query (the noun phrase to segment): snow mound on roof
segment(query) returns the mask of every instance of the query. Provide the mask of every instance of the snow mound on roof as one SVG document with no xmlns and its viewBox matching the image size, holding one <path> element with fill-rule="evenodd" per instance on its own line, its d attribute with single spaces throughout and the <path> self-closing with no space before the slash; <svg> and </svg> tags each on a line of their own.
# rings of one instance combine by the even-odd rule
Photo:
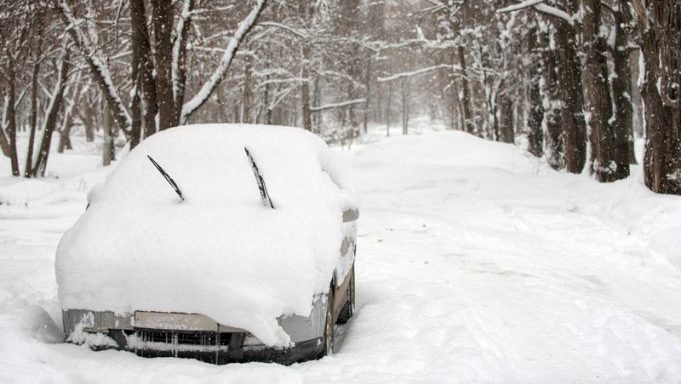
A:
<svg viewBox="0 0 681 384">
<path fill-rule="evenodd" d="M 286 346 L 290 340 L 275 320 L 282 314 L 310 315 L 313 294 L 326 292 L 338 259 L 342 233 L 342 210 L 351 204 L 352 189 L 334 163 L 327 145 L 314 135 L 297 128 L 245 125 L 195 125 L 175 128 L 156 134 L 131 151 L 102 186 L 91 191 L 89 208 L 61 240 L 57 252 L 56 269 L 60 303 L 63 309 L 111 310 L 118 313 L 129 313 L 138 310 L 202 313 L 223 324 L 247 329 L 267 345 Z M 262 173 L 276 210 L 263 206 L 251 166 L 243 148 L 247 146 Z M 178 184 L 186 199 L 183 203 L 147 158 L 151 155 Z"/>
</svg>

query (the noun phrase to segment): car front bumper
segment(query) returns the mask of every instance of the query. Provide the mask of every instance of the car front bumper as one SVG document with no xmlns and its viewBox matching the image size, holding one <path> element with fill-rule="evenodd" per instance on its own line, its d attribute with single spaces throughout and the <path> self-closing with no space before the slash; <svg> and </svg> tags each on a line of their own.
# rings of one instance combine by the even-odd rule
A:
<svg viewBox="0 0 681 384">
<path fill-rule="evenodd" d="M 137 311 L 131 314 L 117 314 L 111 311 L 96 311 L 69 309 L 62 312 L 65 337 L 67 342 L 87 345 L 94 350 L 114 349 L 130 351 L 145 357 L 178 357 L 193 358 L 216 364 L 257 361 L 288 364 L 322 357 L 323 349 L 322 337 L 325 319 L 326 299 L 320 296 L 314 300 L 311 314 L 307 317 L 294 315 L 279 317 L 278 322 L 291 338 L 292 345 L 285 348 L 270 347 L 263 344 L 246 330 L 223 325 L 204 315 L 180 313 Z"/>
</svg>

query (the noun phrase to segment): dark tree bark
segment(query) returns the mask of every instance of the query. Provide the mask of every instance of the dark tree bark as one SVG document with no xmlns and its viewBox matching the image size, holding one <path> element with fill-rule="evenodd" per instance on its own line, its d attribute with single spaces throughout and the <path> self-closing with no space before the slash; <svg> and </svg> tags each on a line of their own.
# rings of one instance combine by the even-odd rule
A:
<svg viewBox="0 0 681 384">
<path fill-rule="evenodd" d="M 34 56 L 35 60 L 33 65 L 31 83 L 31 107 L 29 119 L 30 131 L 24 171 L 24 176 L 28 178 L 31 177 L 33 165 L 33 152 L 35 141 L 35 135 L 37 127 L 38 99 L 38 79 L 40 68 L 40 63 L 39 52 Z"/>
<path fill-rule="evenodd" d="M 103 140 L 102 147 L 103 145 L 102 154 L 102 166 L 109 166 L 114 159 L 115 155 L 114 139 L 112 133 L 111 112 L 107 106 L 103 106 L 102 113 L 102 130 Z"/>
<path fill-rule="evenodd" d="M 363 132 L 366 133 L 368 132 L 369 110 L 371 99 L 371 88 L 372 82 L 371 78 L 372 74 L 372 57 L 370 53 L 368 53 L 365 58 L 366 62 L 365 71 L 364 81 L 365 89 L 365 98 L 363 116 Z"/>
<path fill-rule="evenodd" d="M 137 94 L 144 102 L 144 111 L 140 108 L 138 112 L 142 115 L 141 121 L 144 126 L 144 137 L 148 137 L 156 132 L 156 123 L 155 118 L 158 111 L 158 105 L 156 91 L 156 86 L 153 74 L 154 70 L 148 29 L 146 23 L 146 14 L 143 0 L 130 0 L 131 26 L 131 35 L 133 74 L 133 82 L 136 86 Z"/>
<path fill-rule="evenodd" d="M 469 86 L 467 69 L 466 64 L 464 47 L 461 45 L 457 47 L 458 60 L 461 70 L 462 92 L 462 96 L 461 100 L 464 124 L 464 130 L 469 133 L 474 133 L 475 129 L 475 126 L 472 120 L 470 91 Z"/>
<path fill-rule="evenodd" d="M 641 90 L 645 107 L 646 140 L 643 167 L 645 185 L 655 192 L 681 195 L 681 108 L 680 101 L 681 95 L 677 85 L 681 83 L 681 54 L 678 48 L 681 43 L 681 3 L 669 1 L 648 2 L 644 4 L 639 0 L 633 0 L 634 7 L 637 12 L 642 54 L 645 62 L 645 68 Z"/>
<path fill-rule="evenodd" d="M 179 121 L 173 120 L 177 115 L 174 110 L 175 106 L 173 90 L 172 67 L 172 43 L 173 15 L 172 2 L 165 0 L 152 0 L 152 14 L 154 33 L 154 47 L 156 78 L 156 92 L 158 104 L 159 122 L 159 130 L 163 130 L 178 125 Z"/>
<path fill-rule="evenodd" d="M 95 99 L 94 101 L 88 100 L 79 107 L 76 111 L 78 117 L 82 123 L 84 127 L 85 135 L 86 142 L 93 142 L 95 137 L 95 132 L 97 124 L 94 109 L 92 104 L 96 105 L 100 104 Z"/>
<path fill-rule="evenodd" d="M 312 126 L 310 106 L 310 82 L 311 48 L 308 41 L 303 40 L 301 42 L 301 57 L 302 61 L 301 66 L 301 76 L 303 80 L 300 91 L 303 127 L 305 130 L 312 131 Z M 298 10 L 303 20 L 304 26 L 307 28 L 311 19 L 313 10 L 313 3 L 306 0 L 304 0 L 299 2 Z"/>
<path fill-rule="evenodd" d="M 629 164 L 636 164 L 636 159 L 632 158 L 634 141 L 633 132 L 633 115 L 631 73 L 630 54 L 628 47 L 629 38 L 623 26 L 629 23 L 627 13 L 622 9 L 623 5 L 619 3 L 613 14 L 615 22 L 615 45 L 612 50 L 613 63 L 615 75 L 611 84 L 615 109 L 614 120 L 612 126 L 615 143 L 616 179 L 622 179 L 628 177 L 630 173 Z"/>
<path fill-rule="evenodd" d="M 562 105 L 560 118 L 566 170 L 571 173 L 582 173 L 586 160 L 586 126 L 583 108 L 583 92 L 581 78 L 581 65 L 576 51 L 577 33 L 574 27 L 562 20 L 557 20 L 555 24 L 556 28 L 556 38 L 560 79 L 559 86 Z M 576 1 L 570 0 L 571 12 L 575 13 L 578 6 Z"/>
<path fill-rule="evenodd" d="M 252 96 L 253 82 L 252 77 L 253 59 L 251 55 L 246 56 L 246 62 L 244 72 L 244 82 L 242 96 L 243 98 L 242 103 L 243 109 L 241 115 L 241 123 L 252 123 L 252 114 L 253 94 Z"/>
<path fill-rule="evenodd" d="M 69 114 L 66 118 L 63 128 L 60 132 L 60 138 L 57 151 L 58 153 L 62 153 L 66 150 L 71 150 L 73 149 L 71 140 L 70 135 L 73 124 L 73 114 Z"/>
<path fill-rule="evenodd" d="M 344 36 L 351 40 L 357 39 L 357 34 L 361 28 L 361 18 L 362 14 L 360 10 L 361 0 L 343 0 L 339 5 L 339 23 L 336 30 L 339 36 Z M 361 47 L 356 43 L 353 42 L 346 45 L 341 53 L 341 64 L 348 76 L 352 79 L 360 79 L 361 69 Z M 355 106 L 351 105 L 344 109 L 347 111 L 350 126 L 352 131 L 352 136 L 359 132 L 359 117 Z M 348 100 L 354 100 L 360 98 L 362 94 L 361 90 L 352 80 L 346 84 L 346 96 Z"/>
<path fill-rule="evenodd" d="M 529 110 L 527 114 L 528 138 L 528 150 L 534 157 L 541 157 L 543 154 L 543 137 L 542 124 L 544 117 L 544 110 L 541 95 L 540 84 L 541 76 L 540 65 L 542 57 L 537 51 L 537 29 L 534 27 L 530 29 L 528 40 L 528 49 L 533 63 L 530 69 L 530 74 L 528 96 L 528 103 Z"/>
<path fill-rule="evenodd" d="M 10 157 L 10 145 L 6 134 L 5 133 L 5 126 L 4 128 L 0 122 L 0 150 L 4 156 L 9 157 Z"/>
<path fill-rule="evenodd" d="M 9 155 L 11 162 L 12 176 L 19 176 L 20 172 L 17 151 L 16 134 L 17 130 L 15 105 L 16 101 L 16 87 L 15 83 L 16 79 L 15 64 L 15 59 L 8 48 L 6 53 L 8 63 L 6 72 L 7 82 L 7 118 L 8 124 L 6 129 L 9 140 Z"/>
<path fill-rule="evenodd" d="M 310 104 L 310 83 L 309 79 L 310 73 L 309 69 L 310 53 L 310 49 L 304 41 L 302 50 L 303 58 L 303 65 L 302 74 L 303 82 L 301 85 L 301 102 L 303 125 L 304 129 L 312 132 L 312 126 Z"/>
<path fill-rule="evenodd" d="M 509 96 L 510 95 L 501 95 L 498 99 L 500 120 L 499 123 L 500 127 L 499 132 L 499 141 L 506 143 L 514 143 L 515 139 L 514 132 L 514 120 L 513 103 Z"/>
<path fill-rule="evenodd" d="M 590 117 L 589 122 L 591 130 L 590 140 L 591 146 L 590 170 L 596 179 L 601 182 L 611 182 L 617 180 L 617 170 L 624 167 L 628 168 L 628 160 L 622 164 L 617 163 L 615 148 L 616 149 L 614 132 L 611 125 L 612 111 L 612 102 L 609 85 L 608 66 L 606 54 L 607 50 L 607 44 L 600 30 L 602 25 L 601 20 L 602 15 L 601 0 L 584 0 L 585 11 L 584 16 L 584 35 L 586 55 L 585 76 L 586 82 L 587 108 Z"/>
<path fill-rule="evenodd" d="M 544 90 L 547 107 L 544 120 L 545 132 L 546 132 L 545 145 L 546 158 L 549 165 L 552 169 L 559 170 L 565 168 L 565 160 L 563 138 L 563 128 L 561 124 L 562 110 L 566 108 L 562 103 L 563 91 L 560 85 L 561 75 L 560 76 L 561 67 L 558 52 L 550 47 L 550 37 L 547 32 L 542 35 L 542 61 L 543 65 L 542 72 L 545 88 Z"/>
<path fill-rule="evenodd" d="M 52 135 L 56 127 L 58 114 L 63 102 L 63 97 L 70 66 L 69 59 L 69 54 L 67 50 L 64 54 L 60 67 L 58 80 L 55 91 L 48 107 L 46 114 L 41 143 L 36 162 L 32 171 L 32 177 L 39 175 L 44 178 L 51 145 Z"/>
</svg>

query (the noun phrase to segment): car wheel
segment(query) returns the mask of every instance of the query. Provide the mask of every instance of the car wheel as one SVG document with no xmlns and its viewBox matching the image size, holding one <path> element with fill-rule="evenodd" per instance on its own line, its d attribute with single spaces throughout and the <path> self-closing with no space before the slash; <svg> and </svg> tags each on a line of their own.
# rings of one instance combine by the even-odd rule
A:
<svg viewBox="0 0 681 384">
<path fill-rule="evenodd" d="M 328 356 L 333 354 L 334 334 L 333 308 L 333 298 L 334 300 L 333 284 L 329 290 L 327 297 L 327 307 L 325 319 L 324 340 L 324 347 L 323 356 Z"/>
<path fill-rule="evenodd" d="M 337 322 L 340 324 L 344 324 L 352 318 L 355 312 L 355 275 L 354 264 L 351 271 L 350 281 L 348 287 L 347 295 L 346 296 L 347 300 L 340 313 Z"/>
</svg>

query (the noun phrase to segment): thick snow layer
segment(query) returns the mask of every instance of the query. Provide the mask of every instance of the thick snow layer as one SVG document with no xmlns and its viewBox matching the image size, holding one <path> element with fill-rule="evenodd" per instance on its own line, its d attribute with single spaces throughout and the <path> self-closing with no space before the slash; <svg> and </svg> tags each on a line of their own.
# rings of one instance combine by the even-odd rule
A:
<svg viewBox="0 0 681 384">
<path fill-rule="evenodd" d="M 159 383 L 460 383 L 541 384 L 548 383 L 677 384 L 681 382 L 681 269 L 671 262 L 680 250 L 672 246 L 681 223 L 681 197 L 651 194 L 642 184 L 639 165 L 630 179 L 604 186 L 586 176 L 554 172 L 517 147 L 484 141 L 459 132 L 433 132 L 425 127 L 423 135 L 382 139 L 341 153 L 362 199 L 357 265 L 357 315 L 343 330 L 334 356 L 289 367 L 261 363 L 214 366 L 191 360 L 141 358 L 123 351 L 92 352 L 81 346 L 50 343 L 50 324 L 60 322 L 54 275 L 54 252 L 60 235 L 83 213 L 86 191 L 108 171 L 96 168 L 98 153 L 75 174 L 70 154 L 51 154 L 51 173 L 61 179 L 45 179 L 56 186 L 51 199 L 16 197 L 20 204 L 0 206 L 0 383 L 108 383 L 133 382 Z M 0 191 L 24 180 L 0 177 Z M 159 185 L 170 200 L 174 196 L 168 185 Z M 7 162 L 0 164 L 0 173 L 8 174 Z"/>
<path fill-rule="evenodd" d="M 109 310 L 123 314 L 141 310 L 205 314 L 222 324 L 247 329 L 267 345 L 286 346 L 290 340 L 275 320 L 283 314 L 309 315 L 314 294 L 326 292 L 334 269 L 339 260 L 342 235 L 342 208 L 347 205 L 347 194 L 338 185 L 344 183 L 332 163 L 332 153 L 323 141 L 302 129 L 243 125 L 192 125 L 167 130 L 153 136 L 131 151 L 102 186 L 91 193 L 89 208 L 61 241 L 57 252 L 56 265 L 60 304 L 65 309 Z M 250 162 L 244 150 L 246 146 L 255 159 L 276 209 L 263 206 Z M 152 156 L 178 184 L 185 198 L 183 203 L 146 156 Z"/>
</svg>

